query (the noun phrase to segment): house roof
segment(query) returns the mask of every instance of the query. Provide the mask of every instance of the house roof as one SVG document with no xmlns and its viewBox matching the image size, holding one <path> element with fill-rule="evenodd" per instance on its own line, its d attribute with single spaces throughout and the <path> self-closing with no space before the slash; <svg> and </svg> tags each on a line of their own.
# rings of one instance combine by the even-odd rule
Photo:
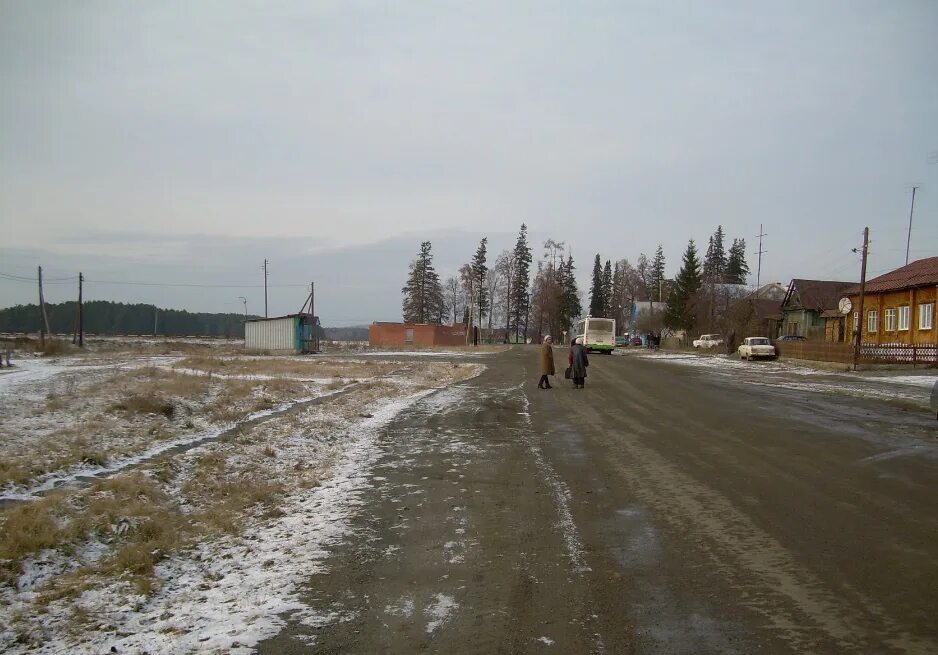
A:
<svg viewBox="0 0 938 655">
<path fill-rule="evenodd" d="M 749 298 L 747 300 L 751 305 L 757 318 L 764 319 L 782 319 L 781 303 L 778 299 L 764 298 Z"/>
<path fill-rule="evenodd" d="M 921 287 L 938 285 L 938 256 L 915 261 L 902 267 L 874 278 L 866 282 L 866 293 L 888 292 Z M 853 296 L 860 293 L 860 285 L 855 284 L 846 291 Z"/>
<path fill-rule="evenodd" d="M 803 308 L 819 312 L 837 307 L 838 302 L 855 283 L 851 282 L 819 280 L 793 279 L 790 283 L 788 291 L 782 304 L 784 308 L 789 303 L 796 291 Z"/>
</svg>

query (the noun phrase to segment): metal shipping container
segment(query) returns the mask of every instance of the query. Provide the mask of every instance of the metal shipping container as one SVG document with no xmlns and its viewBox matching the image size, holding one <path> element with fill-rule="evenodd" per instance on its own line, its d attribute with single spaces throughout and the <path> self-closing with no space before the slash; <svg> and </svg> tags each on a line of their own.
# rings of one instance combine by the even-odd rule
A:
<svg viewBox="0 0 938 655">
<path fill-rule="evenodd" d="M 252 350 L 278 352 L 301 352 L 301 347 L 299 331 L 299 316 L 287 316 L 278 318 L 251 320 L 245 323 L 245 349 Z"/>
<path fill-rule="evenodd" d="M 278 352 L 308 353 L 318 351 L 319 341 L 313 326 L 318 324 L 318 317 L 314 318 L 306 314 L 300 314 L 268 319 L 256 319 L 247 321 L 245 325 L 245 348 L 248 350 Z"/>
</svg>

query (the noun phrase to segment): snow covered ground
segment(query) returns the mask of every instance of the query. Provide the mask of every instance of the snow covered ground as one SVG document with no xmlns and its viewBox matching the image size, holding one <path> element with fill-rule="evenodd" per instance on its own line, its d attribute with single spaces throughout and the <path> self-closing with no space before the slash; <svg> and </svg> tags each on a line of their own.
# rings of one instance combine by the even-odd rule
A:
<svg viewBox="0 0 938 655">
<path fill-rule="evenodd" d="M 264 372 L 265 358 L 252 358 L 251 371 L 220 374 L 182 365 L 179 358 L 132 357 L 92 362 L 81 358 L 19 360 L 17 368 L 0 376 L 0 397 L 16 414 L 0 434 L 4 454 L 47 443 L 57 426 L 82 424 L 84 411 L 122 414 L 112 407 L 125 393 L 128 380 L 183 382 L 184 393 L 171 399 L 174 407 L 196 407 L 169 420 L 181 423 L 181 437 L 152 441 L 146 433 L 166 416 L 114 420 L 107 449 L 137 450 L 127 457 L 109 457 L 107 464 L 69 463 L 6 489 L 8 498 L 27 498 L 62 481 L 130 466 L 116 475 L 55 491 L 54 495 L 4 507 L 0 521 L 0 651 L 14 653 L 101 653 L 114 648 L 123 653 L 249 652 L 253 644 L 279 631 L 283 611 L 310 623 L 324 621 L 299 603 L 298 586 L 319 567 L 328 548 L 346 535 L 361 492 L 379 481 L 370 474 L 380 430 L 400 412 L 452 383 L 479 373 L 483 367 L 446 362 L 355 368 L 354 377 L 336 378 L 343 361 L 301 360 L 328 364 L 330 375 L 297 374 L 283 358 L 269 358 L 271 372 Z M 226 428 L 232 436 L 180 450 L 172 448 Z M 337 399 L 314 405 L 299 404 L 317 394 L 335 393 Z M 259 397 L 268 402 L 279 393 L 283 401 L 258 411 L 251 409 Z M 223 399 L 225 422 L 200 416 L 218 409 Z M 442 406 L 459 398 L 445 391 L 432 401 Z M 249 392 L 225 396 L 231 385 L 242 385 Z M 266 412 L 270 417 L 259 424 L 249 421 Z M 49 543 L 35 538 L 45 531 Z"/>
<path fill-rule="evenodd" d="M 628 352 L 627 356 L 638 357 L 669 364 L 702 368 L 720 376 L 730 377 L 744 383 L 823 393 L 836 393 L 864 398 L 901 400 L 928 407 L 930 394 L 938 382 L 938 378 L 933 369 L 921 369 L 922 373 L 912 374 L 904 371 L 840 372 L 818 369 L 778 360 L 750 362 L 728 355 L 701 355 L 689 353 L 674 353 L 638 350 Z"/>
</svg>

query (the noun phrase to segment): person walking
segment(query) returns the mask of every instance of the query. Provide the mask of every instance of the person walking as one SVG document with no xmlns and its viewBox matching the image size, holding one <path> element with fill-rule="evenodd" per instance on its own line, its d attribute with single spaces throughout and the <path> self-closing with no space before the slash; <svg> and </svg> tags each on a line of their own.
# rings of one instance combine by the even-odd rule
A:
<svg viewBox="0 0 938 655">
<path fill-rule="evenodd" d="M 538 384 L 538 388 L 543 389 L 551 389 L 548 376 L 555 375 L 555 368 L 552 347 L 552 339 L 550 335 L 544 337 L 540 352 L 540 364 L 541 376 Z"/>
<path fill-rule="evenodd" d="M 571 368 L 571 378 L 573 379 L 575 388 L 582 389 L 585 387 L 585 378 L 587 375 L 586 369 L 589 364 L 586 350 L 582 343 L 582 337 L 577 337 L 571 344 L 568 360 Z"/>
</svg>

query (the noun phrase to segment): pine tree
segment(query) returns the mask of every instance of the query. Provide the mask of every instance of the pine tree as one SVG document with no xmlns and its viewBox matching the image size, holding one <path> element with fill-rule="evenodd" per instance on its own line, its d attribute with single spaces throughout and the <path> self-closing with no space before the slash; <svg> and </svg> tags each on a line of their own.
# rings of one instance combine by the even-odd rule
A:
<svg viewBox="0 0 938 655">
<path fill-rule="evenodd" d="M 427 241 L 422 243 L 420 251 L 416 259 L 411 262 L 410 271 L 407 282 L 402 289 L 404 296 L 402 310 L 404 322 L 427 323 L 433 321 L 439 321 L 445 311 L 445 307 L 442 286 L 432 263 L 431 243 Z"/>
<path fill-rule="evenodd" d="M 690 330 L 694 327 L 695 319 L 691 304 L 692 299 L 701 286 L 701 266 L 694 241 L 690 240 L 683 257 L 682 267 L 675 278 L 665 313 L 665 326 L 675 330 Z"/>
<path fill-rule="evenodd" d="M 476 303 L 478 310 L 478 325 L 481 326 L 483 314 L 489 309 L 489 300 L 485 284 L 486 277 L 488 269 L 486 265 L 487 237 L 482 239 L 471 264 L 473 275 L 473 284 L 476 297 Z"/>
<path fill-rule="evenodd" d="M 652 299 L 659 300 L 665 277 L 665 259 L 662 246 L 659 244 L 650 268 L 650 284 L 649 293 Z"/>
<path fill-rule="evenodd" d="M 603 276 L 601 259 L 599 254 L 595 255 L 592 277 L 592 283 L 590 293 L 590 307 L 589 314 L 592 316 L 602 316 L 605 305 L 605 300 L 603 294 Z"/>
<path fill-rule="evenodd" d="M 727 262 L 727 258 L 724 246 L 724 234 L 721 226 L 718 226 L 717 230 L 710 238 L 708 247 L 703 266 L 703 278 L 709 282 L 720 283 L 724 282 L 726 276 Z"/>
<path fill-rule="evenodd" d="M 509 329 L 514 331 L 516 343 L 517 342 L 529 309 L 530 266 L 532 262 L 532 252 L 527 240 L 527 226 L 522 223 L 514 250 L 515 266 L 510 299 L 511 305 L 509 316 Z"/>
<path fill-rule="evenodd" d="M 729 254 L 725 273 L 726 281 L 733 284 L 746 284 L 748 275 L 750 271 L 745 258 L 745 239 L 734 239 L 732 245 L 729 250 Z"/>
<path fill-rule="evenodd" d="M 603 310 L 600 316 L 609 318 L 613 316 L 612 306 L 613 302 L 613 277 L 612 273 L 611 260 L 607 260 L 604 266 L 602 274 L 602 284 L 603 306 Z"/>
</svg>

